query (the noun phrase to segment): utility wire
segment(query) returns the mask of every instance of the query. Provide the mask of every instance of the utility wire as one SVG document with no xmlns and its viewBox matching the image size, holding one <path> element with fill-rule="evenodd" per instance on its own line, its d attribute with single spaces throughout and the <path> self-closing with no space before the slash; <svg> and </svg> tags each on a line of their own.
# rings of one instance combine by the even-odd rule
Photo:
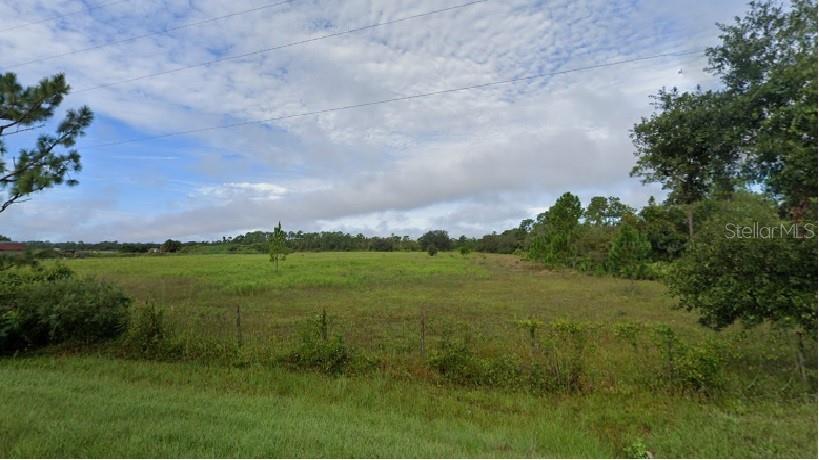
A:
<svg viewBox="0 0 819 460">
<path fill-rule="evenodd" d="M 110 87 L 122 84 L 174 73 L 194 68 L 208 66 L 214 64 L 263 54 L 282 49 L 335 37 L 363 31 L 384 26 L 464 8 L 489 1 L 490 0 L 475 0 L 467 3 L 408 16 L 400 18 L 328 34 L 308 39 L 296 41 L 272 47 L 235 55 L 223 57 L 200 63 L 183 66 L 168 70 L 101 84 L 96 86 L 79 89 L 73 93 L 81 93 Z"/>
<path fill-rule="evenodd" d="M 21 24 L 4 29 L 0 29 L 0 33 L 18 29 L 34 25 L 52 21 L 66 17 L 83 13 L 89 12 L 94 10 L 121 3 L 124 3 L 130 0 L 117 0 L 103 3 L 90 7 L 64 14 L 43 19 L 36 21 Z"/>
<path fill-rule="evenodd" d="M 288 119 L 303 117 L 397 102 L 417 99 L 451 93 L 460 92 L 532 80 L 547 77 L 627 64 L 642 61 L 657 59 L 665 57 L 677 57 L 691 55 L 703 52 L 703 48 L 681 52 L 656 54 L 648 56 L 637 57 L 606 63 L 585 66 L 559 71 L 542 73 L 510 79 L 494 81 L 470 86 L 447 89 L 412 95 L 384 99 L 358 104 L 328 108 L 324 109 L 278 116 L 261 120 L 252 120 L 202 128 L 198 128 L 167 133 L 148 137 L 136 138 L 113 142 L 93 145 L 86 148 L 103 148 L 126 144 L 167 138 L 171 137 L 256 124 L 261 124 Z"/>
<path fill-rule="evenodd" d="M 221 20 L 284 5 L 292 2 L 294 0 L 286 0 L 275 3 L 270 3 L 253 8 L 235 12 L 198 21 L 165 28 L 158 31 L 146 33 L 112 41 L 85 48 L 73 50 L 64 53 L 53 55 L 5 66 L 5 68 L 15 68 L 68 56 L 134 41 L 144 38 L 163 34 L 167 34 L 178 30 L 215 22 Z"/>
</svg>

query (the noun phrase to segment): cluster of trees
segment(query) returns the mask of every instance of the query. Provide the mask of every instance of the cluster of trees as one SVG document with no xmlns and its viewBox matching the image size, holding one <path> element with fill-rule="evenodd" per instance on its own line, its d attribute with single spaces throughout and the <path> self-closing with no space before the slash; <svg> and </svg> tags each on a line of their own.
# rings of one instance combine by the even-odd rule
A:
<svg viewBox="0 0 819 460">
<path fill-rule="evenodd" d="M 388 237 L 366 236 L 360 233 L 353 235 L 349 233 L 337 231 L 307 232 L 301 231 L 283 231 L 287 247 L 289 251 L 304 252 L 313 252 L 382 251 L 386 252 L 397 251 L 412 251 L 421 250 L 418 242 L 408 236 L 398 236 L 392 235 Z M 195 243 L 200 246 L 209 246 L 215 249 L 230 252 L 250 252 L 267 253 L 276 230 L 271 232 L 263 231 L 253 231 L 234 237 L 225 237 L 219 241 Z"/>
<path fill-rule="evenodd" d="M 720 90 L 683 92 L 663 89 L 655 96 L 655 112 L 635 125 L 632 136 L 638 158 L 632 174 L 648 182 L 658 182 L 669 191 L 667 203 L 685 211 L 689 239 L 667 280 L 683 307 L 701 312 L 702 323 L 719 329 L 739 320 L 751 325 L 767 320 L 798 325 L 804 330 L 816 333 L 817 251 L 815 236 L 817 203 L 817 6 L 814 0 L 795 0 L 787 7 L 769 1 L 751 2 L 749 13 L 730 24 L 719 25 L 721 43 L 705 51 L 709 61 L 708 69 L 723 82 Z M 748 238 L 726 231 L 731 228 L 754 228 Z M 763 234 L 756 234 L 759 228 L 769 229 Z"/>
</svg>

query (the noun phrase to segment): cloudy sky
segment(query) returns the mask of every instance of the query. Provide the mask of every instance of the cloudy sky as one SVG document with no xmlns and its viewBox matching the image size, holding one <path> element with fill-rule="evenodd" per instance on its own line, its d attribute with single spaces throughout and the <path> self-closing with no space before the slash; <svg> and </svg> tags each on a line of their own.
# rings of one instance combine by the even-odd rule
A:
<svg viewBox="0 0 819 460">
<path fill-rule="evenodd" d="M 60 109 L 88 104 L 97 118 L 79 145 L 83 163 L 79 187 L 46 190 L 0 214 L 0 233 L 16 239 L 158 241 L 168 238 L 210 239 L 254 229 L 270 229 L 280 220 L 286 229 L 360 231 L 366 234 L 417 235 L 429 228 L 447 228 L 451 234 L 477 235 L 510 227 L 548 207 L 562 192 L 573 191 L 586 203 L 593 195 L 616 195 L 636 207 L 661 190 L 628 177 L 634 158 L 628 134 L 632 125 L 651 110 L 648 96 L 663 86 L 686 88 L 715 85 L 701 54 L 666 57 L 403 101 L 297 117 L 292 115 L 627 60 L 638 57 L 695 50 L 717 43 L 715 22 L 726 22 L 746 9 L 742 1 L 580 0 L 488 0 L 440 12 L 433 11 L 466 4 L 468 0 L 138 0 L 0 0 L 0 72 L 15 71 L 23 83 L 33 83 L 44 76 L 63 71 L 74 90 Z M 10 154 L 34 139 L 22 133 L 7 138 Z M 235 126 L 161 138 L 167 133 L 239 124 Z M 327 38 L 320 37 L 385 22 L 393 23 Z"/>
</svg>

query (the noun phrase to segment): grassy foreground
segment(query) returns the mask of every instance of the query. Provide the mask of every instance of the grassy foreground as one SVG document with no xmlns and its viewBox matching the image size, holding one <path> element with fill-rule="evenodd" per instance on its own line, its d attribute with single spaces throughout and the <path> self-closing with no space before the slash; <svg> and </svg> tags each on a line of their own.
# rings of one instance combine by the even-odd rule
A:
<svg viewBox="0 0 819 460">
<path fill-rule="evenodd" d="M 336 378 L 259 368 L 234 369 L 209 367 L 192 364 L 124 361 L 87 357 L 43 357 L 0 360 L 0 457 L 510 457 L 604 457 L 625 455 L 618 441 L 623 433 L 641 439 L 657 457 L 816 457 L 816 410 L 814 403 L 774 405 L 763 403 L 719 407 L 666 396 L 591 395 L 585 398 L 537 397 L 524 394 L 446 388 L 367 377 Z"/>
<path fill-rule="evenodd" d="M 716 332 L 700 327 L 692 313 L 676 310 L 661 283 L 548 271 L 511 256 L 403 253 L 292 254 L 277 274 L 264 255 L 205 255 L 118 257 L 69 261 L 74 271 L 115 281 L 140 303 L 151 300 L 164 308 L 177 339 L 187 348 L 158 358 L 176 362 L 149 361 L 123 353 L 119 341 L 67 353 L 68 347 L 0 360 L 0 457 L 613 457 L 651 453 L 657 457 L 817 457 L 817 419 L 815 386 L 804 385 L 795 369 L 789 334 L 769 328 Z M 341 335 L 358 363 L 337 376 L 285 369 L 275 358 L 298 348 L 301 327 L 325 309 L 331 319 L 331 334 Z M 671 328 L 692 351 L 706 353 L 711 342 L 725 349 L 714 391 L 683 390 L 664 378 L 664 349 L 656 343 L 655 329 L 663 324 Z M 445 375 L 431 361 L 447 337 L 464 341 L 480 375 Z M 535 374 L 536 364 L 578 364 L 581 387 L 571 391 L 525 384 L 530 376 L 552 374 Z M 565 319 L 583 323 L 585 342 L 548 342 L 545 324 L 533 338 L 519 321 L 531 319 L 543 322 Z M 427 357 L 418 350 L 421 312 L 426 320 Z M 495 370 L 517 372 L 512 380 L 494 383 Z M 633 338 L 618 336 L 617 325 L 635 325 Z M 241 309 L 241 346 L 238 342 L 236 307 Z M 459 369 L 462 361 L 454 360 L 449 369 Z M 815 341 L 808 351 L 816 357 Z"/>
</svg>

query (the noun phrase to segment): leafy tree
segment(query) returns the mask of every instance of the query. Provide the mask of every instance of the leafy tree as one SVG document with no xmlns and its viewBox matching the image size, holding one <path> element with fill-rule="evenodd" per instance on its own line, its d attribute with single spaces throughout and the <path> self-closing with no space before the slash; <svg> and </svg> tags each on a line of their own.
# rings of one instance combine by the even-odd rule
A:
<svg viewBox="0 0 819 460">
<path fill-rule="evenodd" d="M 530 258 L 543 261 L 548 265 L 562 265 L 570 262 L 576 251 L 575 244 L 578 235 L 579 219 L 583 212 L 579 198 L 568 191 L 556 200 L 555 204 L 549 209 L 545 222 L 539 230 L 539 234 L 535 236 L 530 251 Z"/>
<path fill-rule="evenodd" d="M 707 50 L 710 70 L 719 76 L 726 87 L 726 93 L 738 102 L 734 106 L 743 113 L 741 128 L 748 153 L 744 168 L 745 176 L 751 180 L 761 182 L 783 203 L 785 209 L 796 219 L 815 215 L 817 188 L 817 4 L 811 0 L 794 0 L 788 9 L 772 1 L 753 1 L 745 17 L 737 17 L 732 24 L 720 24 L 720 44 Z"/>
<path fill-rule="evenodd" d="M 636 218 L 632 215 L 624 218 L 620 224 L 611 244 L 608 256 L 609 267 L 611 271 L 627 278 L 643 278 L 646 273 L 646 262 L 651 250 L 651 246 L 647 238 L 639 230 L 636 224 Z"/>
<path fill-rule="evenodd" d="M 612 226 L 617 224 L 625 217 L 634 214 L 637 210 L 621 202 L 620 198 L 612 196 L 607 198 L 607 204 L 606 211 L 604 215 L 606 224 Z"/>
<path fill-rule="evenodd" d="M 9 166 L 4 159 L 7 153 L 4 138 L 17 133 L 41 128 L 45 121 L 51 118 L 70 88 L 62 74 L 41 80 L 37 85 L 23 88 L 13 73 L 0 74 L 0 190 L 6 190 L 5 195 L 0 198 L 0 212 L 4 211 L 12 204 L 23 201 L 33 193 L 62 184 L 70 186 L 77 185 L 78 181 L 70 177 L 70 173 L 81 171 L 80 153 L 74 147 L 78 139 L 93 120 L 93 114 L 89 108 L 84 106 L 77 110 L 69 109 L 65 117 L 58 125 L 55 134 L 41 134 L 33 148 L 22 148 Z"/>
<path fill-rule="evenodd" d="M 0 241 L 12 241 L 11 238 L 8 237 L 4 235 L 0 235 Z"/>
<path fill-rule="evenodd" d="M 437 250 L 447 251 L 451 249 L 452 243 L 446 230 L 432 230 L 427 232 L 418 239 L 419 244 L 423 250 L 428 250 L 430 246 L 435 246 Z"/>
<path fill-rule="evenodd" d="M 652 199 L 640 212 L 639 228 L 649 241 L 651 248 L 651 259 L 659 261 L 670 261 L 679 257 L 687 245 L 688 239 L 686 214 L 677 206 L 659 205 Z"/>
<path fill-rule="evenodd" d="M 679 297 L 681 307 L 699 312 L 701 323 L 718 330 L 739 320 L 751 326 L 766 321 L 798 325 L 807 331 L 816 331 L 817 267 L 816 223 L 795 223 L 779 219 L 774 201 L 746 192 L 739 194 L 732 199 L 715 202 L 709 218 L 695 237 L 697 244 L 692 245 L 674 265 L 668 280 L 672 293 Z"/>
<path fill-rule="evenodd" d="M 661 90 L 655 98 L 658 112 L 635 125 L 632 135 L 638 160 L 632 174 L 648 181 L 660 182 L 670 191 L 669 202 L 688 206 L 689 236 L 693 235 L 693 212 L 691 204 L 714 192 L 731 191 L 738 182 L 762 183 L 778 200 L 784 211 L 796 220 L 816 218 L 817 188 L 817 6 L 814 0 L 794 0 L 789 9 L 771 1 L 753 1 L 746 15 L 729 24 L 719 25 L 721 43 L 707 50 L 710 71 L 719 76 L 726 88 L 715 91 L 684 92 Z"/>
<path fill-rule="evenodd" d="M 532 230 L 534 223 L 535 225 L 535 220 L 531 219 L 523 219 L 519 225 L 518 229 L 520 233 L 524 234 L 524 235 Z"/>
<path fill-rule="evenodd" d="M 167 239 L 160 247 L 161 252 L 174 253 L 180 251 L 182 247 L 182 244 L 180 240 Z"/>
<path fill-rule="evenodd" d="M 603 225 L 612 226 L 616 225 L 625 215 L 634 213 L 636 210 L 621 202 L 620 198 L 612 196 L 607 198 L 602 196 L 596 196 L 591 198 L 590 202 L 583 214 L 587 223 L 592 225 L 601 226 Z"/>
<path fill-rule="evenodd" d="M 658 112 L 643 118 L 633 129 L 631 135 L 638 159 L 630 175 L 642 177 L 643 182 L 660 182 L 663 188 L 669 190 L 668 203 L 684 205 L 687 213 L 689 239 L 694 235 L 693 205 L 713 191 L 729 191 L 733 189 L 738 175 L 738 161 L 741 156 L 741 137 L 737 127 L 739 123 L 736 119 L 743 115 L 736 112 L 737 105 L 726 94 L 710 91 L 680 92 L 676 89 L 668 90 L 662 88 L 654 98 L 654 107 Z"/>
<path fill-rule="evenodd" d="M 604 224 L 608 203 L 607 197 L 600 196 L 592 197 L 585 211 L 584 215 L 587 223 L 597 226 L 600 226 Z"/>
<path fill-rule="evenodd" d="M 285 261 L 287 253 L 286 238 L 286 232 L 282 231 L 281 222 L 275 227 L 272 237 L 270 239 L 270 260 L 274 265 L 276 271 L 278 272 L 279 268 L 279 263 Z"/>
<path fill-rule="evenodd" d="M 429 256 L 435 256 L 438 252 L 437 246 L 434 244 L 429 244 L 427 247 L 427 252 Z"/>
</svg>

